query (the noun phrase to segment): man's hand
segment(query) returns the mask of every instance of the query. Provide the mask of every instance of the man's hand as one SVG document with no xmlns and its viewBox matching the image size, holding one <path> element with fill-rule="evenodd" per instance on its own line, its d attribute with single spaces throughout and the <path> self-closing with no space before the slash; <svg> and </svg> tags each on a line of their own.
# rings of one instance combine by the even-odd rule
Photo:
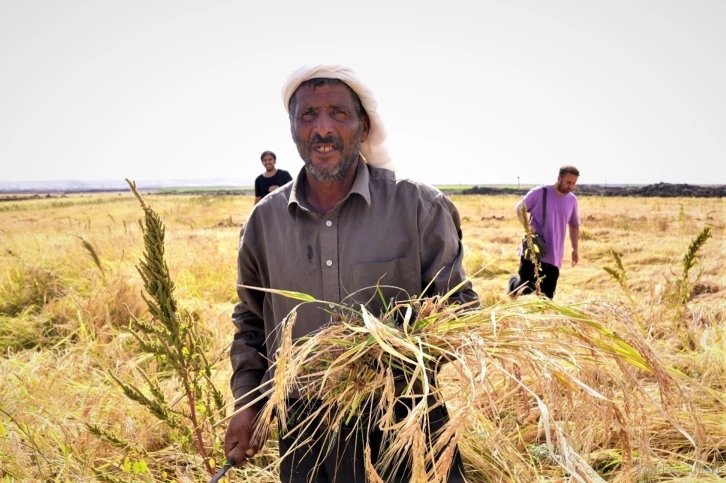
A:
<svg viewBox="0 0 726 483">
<path fill-rule="evenodd" d="M 277 189 L 278 189 L 279 186 L 275 185 L 273 185 L 269 187 L 268 192 L 270 192 L 270 193 Z"/>
<path fill-rule="evenodd" d="M 243 466 L 248 459 L 256 455 L 262 448 L 252 446 L 251 441 L 254 430 L 257 417 L 259 413 L 259 409 L 255 407 L 250 407 L 235 415 L 231 420 L 226 431 L 224 445 L 224 450 L 227 457 L 234 459 L 237 467 Z"/>
<path fill-rule="evenodd" d="M 572 265 L 573 267 L 576 266 L 579 261 L 579 254 L 577 249 L 573 249 L 572 252 Z"/>
</svg>

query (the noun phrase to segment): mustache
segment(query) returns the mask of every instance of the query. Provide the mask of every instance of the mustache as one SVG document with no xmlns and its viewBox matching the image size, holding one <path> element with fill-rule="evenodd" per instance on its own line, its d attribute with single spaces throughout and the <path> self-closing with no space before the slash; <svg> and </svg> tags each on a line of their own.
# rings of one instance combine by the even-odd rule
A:
<svg viewBox="0 0 726 483">
<path fill-rule="evenodd" d="M 335 136 L 331 135 L 325 137 L 315 134 L 310 140 L 307 144 L 307 148 L 312 149 L 313 144 L 329 144 L 334 146 L 336 150 L 342 151 L 343 147 L 343 143 L 341 139 Z"/>
</svg>

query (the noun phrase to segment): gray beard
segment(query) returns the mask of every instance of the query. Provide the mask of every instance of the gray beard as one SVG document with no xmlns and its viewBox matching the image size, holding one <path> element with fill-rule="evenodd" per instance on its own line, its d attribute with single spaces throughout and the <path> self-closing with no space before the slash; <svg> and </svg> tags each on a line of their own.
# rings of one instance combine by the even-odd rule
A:
<svg viewBox="0 0 726 483">
<path fill-rule="evenodd" d="M 339 181 L 345 179 L 354 163 L 358 159 L 360 150 L 360 145 L 358 145 L 353 154 L 342 159 L 338 165 L 333 170 L 319 170 L 314 165 L 310 159 L 304 159 L 305 166 L 309 173 L 318 181 Z"/>
<path fill-rule="evenodd" d="M 343 157 L 338 165 L 330 171 L 321 171 L 314 166 L 311 159 L 303 156 L 306 151 L 307 146 L 302 144 L 293 131 L 293 139 L 298 149 L 298 151 L 305 164 L 307 171 L 318 181 L 324 182 L 339 181 L 345 178 L 349 173 L 351 168 L 359 157 L 361 146 L 361 136 L 363 132 L 363 125 L 361 122 L 358 128 L 354 134 L 353 139 L 355 139 L 354 144 L 350 145 L 350 149 L 346 149 Z"/>
</svg>

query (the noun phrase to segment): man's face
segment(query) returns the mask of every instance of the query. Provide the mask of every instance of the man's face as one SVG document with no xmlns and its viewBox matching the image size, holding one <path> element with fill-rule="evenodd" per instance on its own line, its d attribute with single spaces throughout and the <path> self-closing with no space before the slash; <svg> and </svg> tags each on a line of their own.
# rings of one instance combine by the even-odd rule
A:
<svg viewBox="0 0 726 483">
<path fill-rule="evenodd" d="M 569 193 L 573 191 L 576 185 L 578 178 L 579 177 L 571 173 L 567 173 L 563 176 L 558 176 L 558 181 L 556 187 L 557 191 L 563 194 Z"/>
<path fill-rule="evenodd" d="M 263 156 L 262 163 L 266 171 L 269 172 L 273 171 L 275 168 L 275 159 L 270 154 Z"/>
<path fill-rule="evenodd" d="M 361 119 L 356 111 L 352 90 L 344 84 L 332 84 L 314 87 L 305 85 L 296 92 L 296 101 L 291 120 L 291 133 L 299 153 L 311 175 L 319 181 L 335 181 L 344 179 L 359 156 L 361 144 L 368 138 L 369 124 L 367 116 Z"/>
</svg>

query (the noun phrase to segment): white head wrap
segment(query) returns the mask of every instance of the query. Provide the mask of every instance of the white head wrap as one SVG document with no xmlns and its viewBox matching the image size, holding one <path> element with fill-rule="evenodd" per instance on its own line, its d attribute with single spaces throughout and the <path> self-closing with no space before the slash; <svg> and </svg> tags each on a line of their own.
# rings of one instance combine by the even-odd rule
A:
<svg viewBox="0 0 726 483">
<path fill-rule="evenodd" d="M 292 73 L 283 85 L 282 98 L 285 109 L 288 110 L 289 102 L 299 85 L 305 81 L 316 78 L 322 78 L 339 79 L 347 85 L 358 95 L 369 118 L 370 126 L 368 138 L 361 146 L 361 154 L 369 165 L 376 167 L 383 168 L 395 171 L 394 165 L 385 145 L 387 134 L 383 123 L 377 111 L 377 102 L 372 92 L 365 86 L 356 73 L 346 67 L 338 65 L 317 65 L 315 66 L 303 66 Z"/>
</svg>

